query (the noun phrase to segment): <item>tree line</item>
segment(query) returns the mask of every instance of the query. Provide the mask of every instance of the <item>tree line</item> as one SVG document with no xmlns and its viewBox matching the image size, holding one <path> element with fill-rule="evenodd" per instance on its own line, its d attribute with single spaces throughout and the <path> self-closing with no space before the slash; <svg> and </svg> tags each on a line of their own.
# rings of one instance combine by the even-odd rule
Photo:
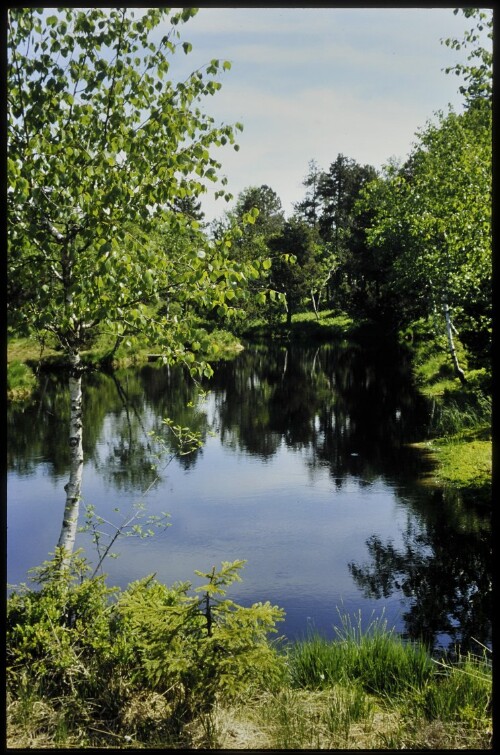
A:
<svg viewBox="0 0 500 755">
<path fill-rule="evenodd" d="M 406 160 L 388 162 L 380 172 L 340 153 L 325 170 L 312 159 L 303 182 L 305 195 L 286 219 L 278 196 L 269 185 L 250 186 L 238 195 L 234 208 L 208 227 L 203 221 L 200 201 L 208 185 L 218 180 L 221 165 L 212 152 L 227 143 L 237 149 L 236 134 L 242 124 L 217 126 L 199 105 L 221 87 L 220 77 L 231 68 L 228 61 L 214 60 L 182 81 L 171 80 L 172 57 L 190 52 L 191 44 L 181 41 L 180 28 L 196 13 L 195 9 L 151 9 L 135 18 L 131 9 L 13 9 L 9 11 L 8 40 L 8 315 L 10 332 L 55 342 L 77 369 L 81 352 L 106 332 L 114 348 L 139 336 L 157 345 L 167 359 L 196 365 L 201 345 L 194 321 L 199 315 L 218 320 L 264 313 L 271 322 L 286 312 L 288 320 L 301 308 L 333 308 L 360 317 L 375 318 L 401 329 L 419 319 L 441 314 L 452 345 L 457 332 L 477 365 L 488 361 L 491 342 L 491 102 L 492 54 L 481 45 L 481 32 L 492 36 L 491 13 L 472 9 L 461 11 L 476 24 L 463 41 L 444 40 L 449 47 L 469 47 L 468 61 L 447 69 L 462 78 L 463 112 L 440 112 L 418 132 L 415 145 Z M 170 30 L 157 42 L 152 38 L 168 21 Z M 218 194 L 230 199 L 222 177 Z"/>
<path fill-rule="evenodd" d="M 463 12 L 474 19 L 477 28 L 468 34 L 464 43 L 471 47 L 467 65 L 461 64 L 447 70 L 462 76 L 463 112 L 440 112 L 416 133 L 416 144 L 404 161 L 389 160 L 380 172 L 340 153 L 325 171 L 312 159 L 303 182 L 304 196 L 288 219 L 284 217 L 279 196 L 267 185 L 246 188 L 239 196 L 234 209 L 212 227 L 216 239 L 240 224 L 247 210 L 255 206 L 260 212 L 253 226 L 247 226 L 233 247 L 235 259 L 268 260 L 268 286 L 286 296 L 278 301 L 253 302 L 251 313 L 264 310 L 270 319 L 286 310 L 288 322 L 299 309 L 309 306 L 317 315 L 321 307 L 333 308 L 359 318 L 369 317 L 401 332 L 420 319 L 433 320 L 446 334 L 457 377 L 466 381 L 455 352 L 456 335 L 467 350 L 472 367 L 486 367 L 490 361 L 492 309 L 491 213 L 492 153 L 491 53 L 479 45 L 480 31 L 493 29 L 486 13 L 468 9 Z M 445 40 L 451 47 L 461 47 L 457 41 Z"/>
</svg>

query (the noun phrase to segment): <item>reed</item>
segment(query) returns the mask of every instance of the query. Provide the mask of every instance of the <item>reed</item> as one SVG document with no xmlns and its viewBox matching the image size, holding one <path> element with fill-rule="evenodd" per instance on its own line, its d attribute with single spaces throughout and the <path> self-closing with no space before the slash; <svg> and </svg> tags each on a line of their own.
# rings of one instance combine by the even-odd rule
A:
<svg viewBox="0 0 500 755">
<path fill-rule="evenodd" d="M 409 688 L 423 688 L 434 670 L 431 657 L 423 645 L 406 641 L 387 628 L 387 622 L 382 618 L 372 620 L 366 630 L 362 630 L 361 613 L 354 622 L 348 615 L 341 616 L 341 627 L 336 629 L 337 639 L 332 642 L 314 634 L 304 641 L 290 646 L 288 662 L 291 686 L 308 689 L 325 689 L 333 684 L 344 684 L 358 681 L 365 689 L 377 694 L 391 696 L 405 691 Z"/>
</svg>

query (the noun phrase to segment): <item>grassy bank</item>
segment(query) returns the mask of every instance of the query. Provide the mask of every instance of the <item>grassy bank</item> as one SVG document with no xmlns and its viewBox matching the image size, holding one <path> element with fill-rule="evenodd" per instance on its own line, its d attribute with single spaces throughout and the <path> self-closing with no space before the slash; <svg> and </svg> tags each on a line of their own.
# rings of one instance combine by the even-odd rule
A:
<svg viewBox="0 0 500 755">
<path fill-rule="evenodd" d="M 56 349 L 54 344 L 42 347 L 35 339 L 13 338 L 8 339 L 7 352 L 7 392 L 9 400 L 23 400 L 29 398 L 37 384 L 37 371 L 41 368 L 57 369 L 66 365 L 60 351 Z M 128 345 L 122 343 L 114 352 L 112 343 L 103 336 L 92 350 L 83 351 L 81 355 L 83 363 L 88 366 L 99 368 L 105 366 L 115 368 L 143 364 L 156 359 L 160 350 L 155 346 L 136 340 Z M 231 358 L 243 348 L 238 338 L 228 331 L 208 325 L 204 327 L 200 324 L 198 337 L 203 346 L 199 356 L 207 362 Z"/>
<path fill-rule="evenodd" d="M 290 340 L 305 343 L 313 341 L 325 341 L 331 339 L 337 339 L 348 338 L 359 325 L 348 315 L 329 310 L 319 311 L 318 317 L 312 312 L 301 312 L 293 315 L 291 324 L 287 323 L 284 316 L 270 324 L 267 320 L 260 319 L 254 320 L 248 324 L 244 330 L 243 335 L 251 341 Z"/>
<path fill-rule="evenodd" d="M 432 323 L 418 322 L 411 330 L 411 342 L 415 379 L 420 391 L 428 396 L 433 405 L 432 422 L 429 431 L 431 438 L 418 444 L 430 452 L 436 462 L 434 483 L 444 487 L 464 491 L 469 499 L 488 503 L 490 494 L 492 469 L 491 400 L 492 378 L 490 369 L 469 369 L 467 354 L 461 343 L 457 340 L 457 354 L 467 382 L 463 386 L 454 373 L 445 336 L 435 334 Z"/>
<path fill-rule="evenodd" d="M 457 357 L 465 372 L 467 382 L 464 387 L 454 373 L 446 338 L 433 321 L 418 321 L 399 336 L 411 351 L 416 386 L 433 403 L 432 420 L 429 429 L 430 439 L 416 444 L 431 454 L 436 464 L 432 484 L 466 491 L 469 498 L 488 502 L 491 485 L 492 462 L 491 421 L 491 371 L 484 369 L 469 369 L 466 351 L 460 341 L 456 339 Z M 369 322 L 356 321 L 346 315 L 325 309 L 317 318 L 313 312 L 300 313 L 293 316 L 291 325 L 287 324 L 284 317 L 271 325 L 263 320 L 253 322 L 244 333 L 247 338 L 258 341 L 276 339 L 307 343 L 362 337 L 363 333 L 376 338 L 378 333 L 373 333 Z"/>
<path fill-rule="evenodd" d="M 433 659 L 423 645 L 404 641 L 381 621 L 373 621 L 367 630 L 361 631 L 361 618 L 344 617 L 342 628 L 333 642 L 317 636 L 292 644 L 267 639 L 281 611 L 262 602 L 246 609 L 225 598 L 227 583 L 219 578 L 236 567 L 227 563 L 221 572 L 202 575 L 220 589 L 221 604 L 214 603 L 207 623 L 205 584 L 201 601 L 192 596 L 185 584 L 166 588 L 151 577 L 131 584 L 125 591 L 107 589 L 103 578 L 82 578 L 81 568 L 75 568 L 72 581 L 63 575 L 55 559 L 38 570 L 38 591 L 20 588 L 8 601 L 7 723 L 9 748 L 312 749 L 485 749 L 491 748 L 491 654 L 484 648 L 452 662 Z"/>
</svg>

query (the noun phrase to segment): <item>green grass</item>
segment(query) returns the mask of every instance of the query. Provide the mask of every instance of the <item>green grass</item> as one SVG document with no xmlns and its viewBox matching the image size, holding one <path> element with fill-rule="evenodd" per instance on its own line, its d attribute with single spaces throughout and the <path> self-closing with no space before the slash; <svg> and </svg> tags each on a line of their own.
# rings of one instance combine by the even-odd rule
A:
<svg viewBox="0 0 500 755">
<path fill-rule="evenodd" d="M 111 722 L 103 718 L 99 700 L 81 700 L 79 705 L 72 701 L 70 691 L 57 699 L 45 699 L 35 685 L 27 685 L 19 695 L 9 695 L 7 710 L 9 747 L 121 747 L 184 749 L 233 749 L 237 732 L 241 749 L 491 749 L 492 713 L 491 709 L 492 689 L 491 658 L 469 656 L 453 664 L 432 662 L 427 656 L 426 664 L 431 666 L 424 681 L 409 674 L 396 695 L 368 691 L 359 679 L 341 682 L 331 682 L 322 689 L 295 688 L 284 679 L 279 687 L 254 689 L 236 703 L 228 703 L 221 697 L 210 716 L 202 715 L 185 727 L 181 726 L 176 737 L 166 724 L 165 701 L 162 695 L 145 689 L 141 693 L 136 684 L 128 696 L 123 696 L 123 709 L 117 710 L 117 719 Z M 362 663 L 380 663 L 380 654 L 374 645 L 366 645 Z M 402 677 L 407 666 L 397 651 L 400 667 L 397 675 Z M 126 689 L 127 679 L 122 679 L 121 688 Z"/>
<path fill-rule="evenodd" d="M 462 720 L 472 728 L 488 728 L 492 711 L 492 673 L 490 652 L 484 647 L 480 656 L 469 653 L 461 658 L 453 665 L 443 662 L 438 662 L 438 670 L 435 675 L 433 684 L 428 685 L 421 696 L 420 703 L 426 716 L 433 719 L 438 719 L 442 721 L 453 721 Z"/>
<path fill-rule="evenodd" d="M 491 369 L 484 367 L 480 369 L 468 369 L 467 354 L 462 344 L 456 338 L 456 345 L 459 362 L 465 373 L 467 383 L 463 386 L 454 372 L 445 337 L 435 322 L 421 320 L 417 322 L 405 333 L 401 334 L 401 338 L 410 337 L 415 380 L 420 391 L 434 402 L 431 425 L 429 429 L 430 440 L 416 444 L 429 449 L 437 463 L 432 482 L 441 486 L 462 490 L 472 496 L 471 500 L 488 501 L 488 490 L 491 486 L 492 464 L 492 452 L 491 431 L 492 411 L 491 390 L 492 384 Z"/>
<path fill-rule="evenodd" d="M 26 399 L 30 397 L 37 385 L 37 379 L 34 370 L 40 365 L 56 367 L 64 366 L 64 358 L 60 351 L 50 347 L 41 348 L 40 344 L 34 339 L 24 338 L 9 338 L 7 352 L 8 359 L 7 378 L 8 399 L 13 401 Z M 132 339 L 113 350 L 114 341 L 103 334 L 96 342 L 91 350 L 82 351 L 82 363 L 92 366 L 103 366 L 110 363 L 115 368 L 147 363 L 154 356 L 160 353 L 160 349 L 139 339 Z M 198 358 L 209 362 L 233 358 L 243 347 L 237 337 L 228 331 L 220 328 L 206 327 L 201 324 L 194 337 L 197 338 L 199 347 Z"/>
<path fill-rule="evenodd" d="M 36 385 L 37 379 L 32 369 L 26 363 L 16 360 L 14 360 L 8 363 L 7 370 L 7 391 L 8 397 L 12 400 L 21 400 L 30 396 Z"/>
<path fill-rule="evenodd" d="M 382 696 L 398 694 L 407 690 L 409 684 L 413 687 L 423 687 L 433 670 L 432 663 L 424 646 L 404 641 L 388 629 L 385 621 L 376 619 L 371 622 L 367 630 L 361 630 L 361 614 L 355 623 L 348 617 L 342 616 L 342 629 L 337 631 L 337 641 L 331 642 L 316 635 L 291 647 L 289 653 L 290 682 L 293 687 L 309 689 L 324 689 L 333 684 L 344 684 L 359 683 L 368 691 Z"/>
<path fill-rule="evenodd" d="M 37 363 L 44 357 L 48 356 L 55 355 L 57 351 L 49 343 L 42 348 L 40 342 L 33 338 L 9 336 L 7 346 L 7 355 L 8 363 L 15 361 L 30 363 L 30 362 Z"/>
<path fill-rule="evenodd" d="M 282 316 L 280 320 L 272 325 L 262 319 L 253 320 L 245 329 L 243 335 L 252 340 L 257 340 L 272 337 L 285 337 L 296 341 L 326 340 L 330 338 L 341 338 L 348 337 L 356 325 L 355 321 L 347 315 L 330 310 L 325 310 L 319 312 L 319 319 L 313 311 L 293 314 L 291 325 L 286 322 L 286 317 Z"/>
<path fill-rule="evenodd" d="M 456 438 L 438 439 L 426 445 L 435 457 L 438 463 L 435 475 L 437 482 L 457 488 L 481 487 L 491 482 L 492 470 L 492 440 L 483 440 L 472 437 L 468 439 L 462 435 Z"/>
</svg>

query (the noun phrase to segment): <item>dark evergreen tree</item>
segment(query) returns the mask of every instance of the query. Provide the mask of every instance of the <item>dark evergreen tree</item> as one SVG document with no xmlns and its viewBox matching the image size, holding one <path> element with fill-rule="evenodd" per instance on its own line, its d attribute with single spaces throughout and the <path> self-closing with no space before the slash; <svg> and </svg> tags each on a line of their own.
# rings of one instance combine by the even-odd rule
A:
<svg viewBox="0 0 500 755">
<path fill-rule="evenodd" d="M 274 252 L 271 271 L 271 287 L 287 296 L 287 323 L 291 323 L 292 316 L 307 297 L 313 298 L 315 294 L 323 284 L 325 274 L 324 261 L 319 237 L 316 231 L 300 218 L 293 217 L 285 223 L 282 234 L 269 240 L 269 248 Z"/>
<path fill-rule="evenodd" d="M 366 214 L 356 212 L 356 203 L 363 187 L 378 176 L 375 168 L 369 165 L 362 166 L 352 159 L 339 154 L 326 173 L 321 174 L 318 189 L 322 210 L 318 226 L 322 240 L 331 244 L 336 261 L 336 269 L 329 282 L 329 290 L 332 303 L 338 306 L 350 309 L 367 293 L 368 268 L 373 266 L 373 261 L 369 255 L 365 239 L 365 229 L 369 220 Z"/>
<path fill-rule="evenodd" d="M 314 159 L 309 162 L 309 172 L 302 183 L 307 189 L 305 198 L 300 202 L 294 204 L 295 215 L 312 226 L 317 228 L 321 211 L 322 198 L 320 192 L 320 184 L 324 175 Z"/>
</svg>

